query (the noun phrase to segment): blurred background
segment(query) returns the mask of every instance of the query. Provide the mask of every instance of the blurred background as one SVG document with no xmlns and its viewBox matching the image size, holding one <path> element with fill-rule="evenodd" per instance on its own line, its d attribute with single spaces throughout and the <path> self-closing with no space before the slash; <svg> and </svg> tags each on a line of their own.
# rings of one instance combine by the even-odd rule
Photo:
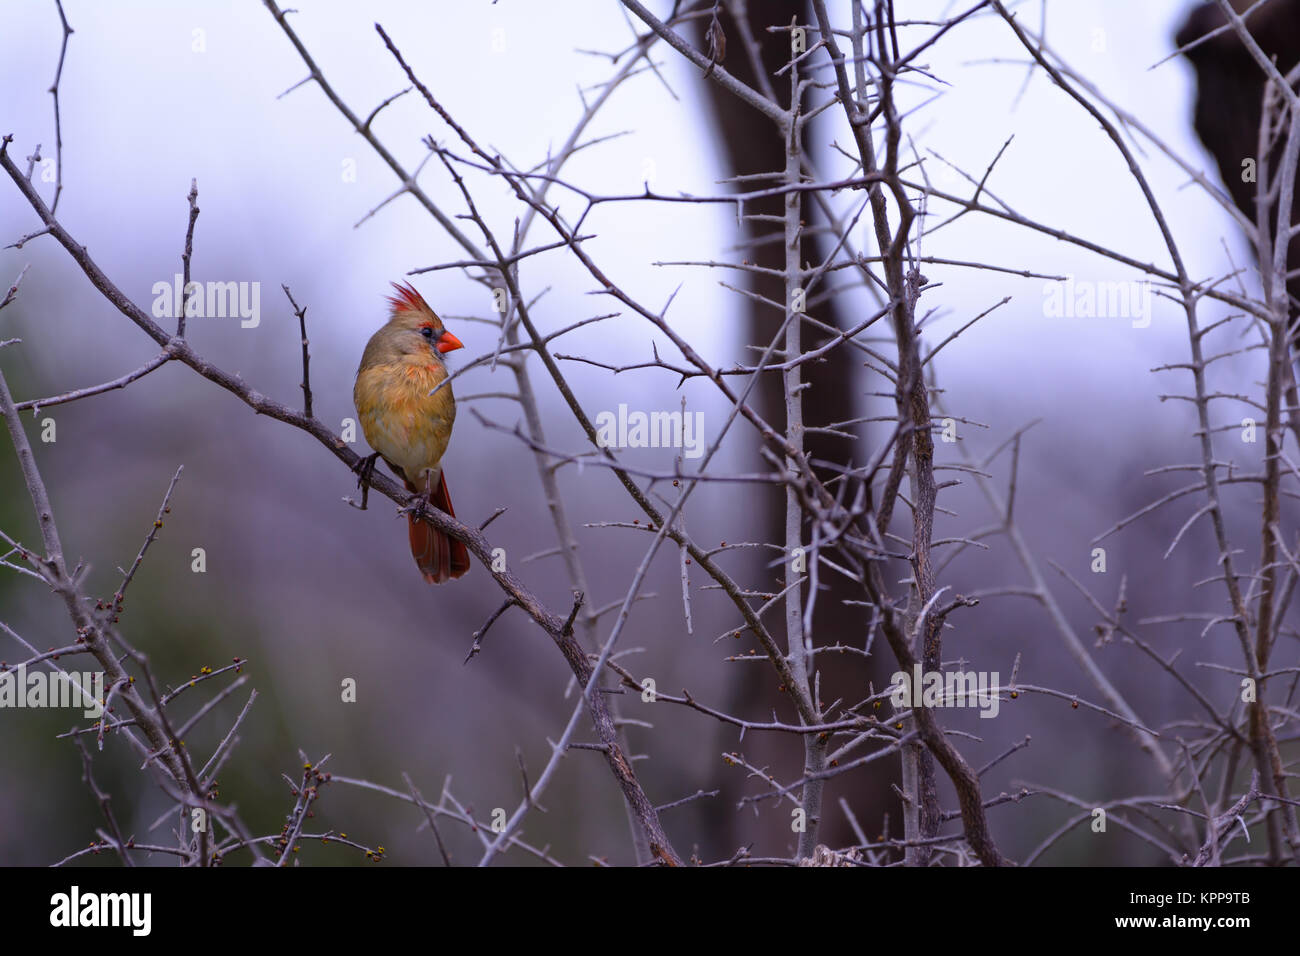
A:
<svg viewBox="0 0 1300 956">
<path fill-rule="evenodd" d="M 356 480 L 307 435 L 260 417 L 183 366 L 169 365 L 123 390 L 25 416 L 70 557 L 88 564 L 90 592 L 108 597 L 142 542 L 175 467 L 185 465 L 168 521 L 130 593 L 121 626 L 168 686 L 241 656 L 259 694 L 219 788 L 255 833 L 277 832 L 292 801 L 280 772 L 296 777 L 300 748 L 337 773 L 404 790 L 403 771 L 432 799 L 444 783 L 482 818 L 520 801 L 517 748 L 535 777 L 569 716 L 568 670 L 548 639 L 513 610 L 494 625 L 482 655 L 463 665 L 472 636 L 502 599 L 483 569 L 433 589 L 412 568 L 403 521 L 383 498 L 362 513 L 343 504 Z M 353 414 L 350 388 L 364 343 L 383 320 L 388 282 L 464 254 L 408 195 L 355 226 L 399 184 L 313 83 L 281 97 L 307 70 L 261 2 L 64 2 L 73 34 L 62 75 L 63 223 L 137 305 L 180 271 L 191 178 L 200 189 L 193 278 L 260 283 L 261 323 L 191 318 L 188 333 L 197 351 L 281 402 L 300 404 L 298 327 L 280 284 L 306 307 L 316 416 L 336 430 Z M 1056 560 L 1110 604 L 1125 574 L 1132 617 L 1221 609 L 1219 593 L 1190 585 L 1215 573 L 1208 529 L 1199 525 L 1166 560 L 1169 538 L 1202 501 L 1192 497 L 1109 540 L 1107 574 L 1089 574 L 1093 536 L 1187 479 L 1144 470 L 1196 460 L 1191 407 L 1159 396 L 1188 391 L 1187 374 L 1150 371 L 1187 358 L 1186 325 L 1177 307 L 1154 296 L 1152 320 L 1047 317 L 1044 280 L 937 265 L 926 268 L 933 343 L 1008 294 L 1013 300 L 948 346 L 937 366 L 947 412 L 987 425 L 960 429 L 967 452 L 978 457 L 1036 418 L 1020 454 L 1019 523 L 1073 624 L 1091 645 L 1095 612 L 1044 562 Z M 604 52 L 626 49 L 634 34 L 617 3 L 408 3 L 299 2 L 292 24 L 340 95 L 361 116 L 408 84 L 372 26 L 381 23 L 423 81 L 479 141 L 526 168 L 545 160 L 583 114 L 580 93 L 615 72 Z M 914 89 L 913 140 L 978 177 L 1013 134 L 988 188 L 1022 214 L 1162 266 L 1169 260 L 1133 179 L 1097 124 L 1037 74 L 1027 85 L 1023 51 L 1000 20 L 963 23 L 925 54 L 937 90 Z M 656 726 L 630 730 L 643 787 L 658 804 L 720 789 L 663 817 L 679 851 L 712 861 L 751 843 L 757 856 L 790 853 L 789 806 L 770 801 L 738 811 L 737 800 L 762 789 L 720 755 L 753 747 L 780 781 L 798 777 L 803 752 L 793 739 L 761 744 L 701 715 L 626 697 L 624 713 Z M 680 285 L 668 319 L 715 365 L 746 359 L 742 299 L 718 285 L 733 277 L 655 262 L 739 258 L 734 210 L 722 205 L 628 203 L 600 206 L 586 223 L 587 249 L 626 290 L 658 309 Z M 158 349 L 94 290 L 62 248 L 46 236 L 0 252 L 0 282 L 30 265 L 17 301 L 0 315 L 3 371 L 19 401 L 106 381 L 145 363 Z M 697 69 L 660 45 L 660 71 L 624 83 L 587 135 L 625 134 L 577 154 L 564 175 L 592 192 L 720 193 L 724 166 Z M 1193 74 L 1181 59 L 1158 66 L 1190 4 L 1177 0 L 1048 3 L 1047 37 L 1065 59 L 1199 168 L 1214 169 L 1191 132 Z M 960 745 L 976 767 L 1032 733 L 1033 743 L 985 777 L 985 796 L 1035 783 L 1096 801 L 1164 787 L 1131 739 L 1097 715 L 1039 696 L 1004 705 L 997 721 L 953 711 L 946 724 L 979 736 Z M 677 555 L 664 549 L 618 647 L 644 649 L 624 662 L 666 691 L 725 706 L 748 681 L 759 689 L 749 719 L 792 718 L 769 667 L 720 661 L 748 644 L 714 639 L 736 623 L 727 601 L 695 574 L 693 634 L 683 624 Z M 469 407 L 510 428 L 521 416 L 514 402 L 485 399 L 463 404 L 445 468 L 458 516 L 472 525 L 507 507 L 488 532 L 526 582 L 562 614 L 572 599 L 558 559 L 523 560 L 556 544 L 530 450 L 469 414 Z M 101 821 L 74 746 L 52 737 L 72 724 L 71 712 L 0 711 L 0 864 L 47 864 L 87 845 Z M 53 155 L 52 82 L 62 30 L 52 1 L 10 0 L 0 14 L 0 133 L 13 134 L 12 155 Z M 523 835 L 567 863 L 633 860 L 618 790 L 599 754 L 573 752 Z M 954 617 L 946 650 L 1006 678 L 1018 653 L 1021 680 L 1097 699 L 1035 603 L 1005 596 Z M 971 214 L 923 243 L 923 253 L 1099 282 L 1141 278 L 1081 249 Z M 1230 218 L 1156 151 L 1146 150 L 1146 170 L 1193 275 L 1211 277 L 1251 259 Z M 414 807 L 338 784 L 325 792 L 312 823 L 386 848 L 393 864 L 434 863 L 438 852 Z M 649 370 L 618 375 L 570 361 L 564 368 L 586 409 L 704 410 L 710 440 L 727 412 L 708 386 Z M 521 277 L 544 331 L 613 309 L 566 256 L 552 253 L 524 263 Z M 853 842 L 835 801 L 844 796 L 869 834 L 901 834 L 891 759 L 838 779 L 827 793 L 828 841 Z M 701 487 L 686 510 L 687 527 L 702 546 L 750 539 L 772 491 L 750 484 Z M 1131 648 L 1115 643 L 1094 650 L 1097 662 L 1152 726 L 1193 713 L 1188 695 Z M 95 767 L 125 830 L 142 837 L 167 804 L 123 743 L 111 740 Z M 492 350 L 495 331 L 455 317 L 491 317 L 488 293 L 453 269 L 413 280 L 467 347 L 450 364 Z M 622 599 L 649 539 L 630 530 L 578 529 L 595 607 Z M 1234 662 L 1231 632 L 1186 622 L 1142 631 L 1164 655 L 1183 647 L 1190 679 L 1226 707 L 1237 681 L 1190 661 Z M 43 588 L 11 572 L 0 574 L 0 619 L 42 650 L 71 640 L 65 609 Z M 621 365 L 672 352 L 644 321 L 627 316 L 585 327 L 555 349 Z M 567 467 L 559 475 L 575 524 L 640 518 L 608 470 Z M 994 834 L 1005 854 L 1020 858 L 1074 812 L 1043 795 L 990 811 Z M 382 111 L 373 129 L 408 169 L 426 156 L 421 137 L 455 138 L 415 94 Z M 1045 857 L 1061 864 L 1160 863 L 1152 848 L 1114 830 L 1102 840 L 1083 829 Z M 960 591 L 1025 583 L 1014 554 L 1001 538 L 953 563 L 944 580 Z M 8 441 L 0 442 L 0 527 L 28 544 L 40 540 Z M 531 365 L 551 447 L 582 451 L 586 442 L 537 362 Z M 944 494 L 948 535 L 989 523 L 983 496 L 967 485 Z M 478 204 L 504 237 L 521 211 L 502 183 L 471 178 Z M 0 184 L 0 244 L 35 230 L 35 215 L 8 180 Z M 228 698 L 187 743 L 203 756 L 222 738 L 247 696 Z M 723 446 L 722 473 L 762 468 L 751 434 L 737 428 Z M 1259 352 L 1218 363 L 1225 391 L 1257 391 Z M 476 368 L 456 381 L 458 394 L 514 390 L 509 371 Z M 433 161 L 420 183 L 451 215 L 463 211 L 455 186 Z M 777 573 L 743 551 L 724 564 L 753 588 L 772 587 Z M 838 112 L 817 121 L 825 170 L 845 166 L 828 142 L 848 143 Z M 303 863 L 363 865 L 361 853 L 303 842 Z M 442 830 L 458 863 L 477 860 L 478 837 L 448 823 Z M 1237 493 L 1241 547 L 1257 548 L 1250 491 Z M 1251 470 L 1263 449 L 1226 436 L 1221 455 Z M 641 467 L 671 468 L 672 452 L 646 449 L 626 456 Z M 829 383 L 859 396 L 886 386 L 863 370 L 861 380 Z M 908 3 L 908 16 L 950 16 L 950 3 Z M 959 193 L 963 181 L 929 165 L 936 186 Z M 340 701 L 343 679 L 357 680 L 357 702 Z M 191 571 L 191 549 L 202 547 L 207 572 Z M 56 421 L 56 441 L 40 442 L 45 417 Z M 1040 4 L 1019 8 L 1036 27 Z M 1206 323 L 1227 313 L 1206 301 Z M 10 641 L 0 660 L 26 656 Z M 861 644 L 862 632 L 825 637 Z"/>
</svg>

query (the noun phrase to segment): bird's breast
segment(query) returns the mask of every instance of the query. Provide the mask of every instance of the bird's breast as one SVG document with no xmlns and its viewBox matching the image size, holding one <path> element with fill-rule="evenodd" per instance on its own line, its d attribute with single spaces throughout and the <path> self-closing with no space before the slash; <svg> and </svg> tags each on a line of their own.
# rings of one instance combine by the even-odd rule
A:
<svg viewBox="0 0 1300 956">
<path fill-rule="evenodd" d="M 441 365 L 406 361 L 364 367 L 358 374 L 354 391 L 354 398 L 363 432 L 369 444 L 387 460 L 403 469 L 410 480 L 418 482 L 418 475 L 425 470 L 436 470 L 447 446 L 455 416 L 455 403 L 449 385 L 430 396 L 431 391 L 447 378 L 447 372 Z"/>
</svg>

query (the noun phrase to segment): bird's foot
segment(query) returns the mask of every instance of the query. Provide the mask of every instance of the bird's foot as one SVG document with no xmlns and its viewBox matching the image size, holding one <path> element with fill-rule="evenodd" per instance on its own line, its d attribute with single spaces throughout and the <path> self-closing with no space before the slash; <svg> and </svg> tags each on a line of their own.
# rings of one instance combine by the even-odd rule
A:
<svg viewBox="0 0 1300 956">
<path fill-rule="evenodd" d="M 410 504 L 399 510 L 403 513 L 410 515 L 412 519 L 418 522 L 424 519 L 430 508 L 430 504 L 427 498 L 422 495 L 417 495 Z"/>
<path fill-rule="evenodd" d="M 358 487 L 363 495 L 359 505 L 349 497 L 344 499 L 348 504 L 361 510 L 366 510 L 368 503 L 368 493 L 370 484 L 379 454 L 376 452 L 365 458 L 360 459 L 357 464 L 352 470 L 358 475 Z"/>
<path fill-rule="evenodd" d="M 352 469 L 358 476 L 358 487 L 361 488 L 368 485 L 373 475 L 380 453 L 376 452 L 368 456 L 359 460 L 356 466 Z"/>
</svg>

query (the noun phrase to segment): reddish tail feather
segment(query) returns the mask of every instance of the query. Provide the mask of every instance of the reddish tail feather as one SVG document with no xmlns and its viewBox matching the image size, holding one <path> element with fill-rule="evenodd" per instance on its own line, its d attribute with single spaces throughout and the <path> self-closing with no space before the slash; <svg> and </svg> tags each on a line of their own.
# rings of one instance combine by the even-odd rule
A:
<svg viewBox="0 0 1300 956">
<path fill-rule="evenodd" d="M 412 553 L 420 570 L 427 582 L 437 584 L 462 576 L 469 570 L 470 562 L 468 551 L 464 543 L 452 538 L 413 516 L 409 516 L 409 538 Z M 449 497 L 444 473 L 440 477 L 437 487 L 433 491 L 430 501 L 436 507 L 451 516 L 455 516 Z M 410 491 L 418 491 L 408 480 L 407 486 Z"/>
</svg>

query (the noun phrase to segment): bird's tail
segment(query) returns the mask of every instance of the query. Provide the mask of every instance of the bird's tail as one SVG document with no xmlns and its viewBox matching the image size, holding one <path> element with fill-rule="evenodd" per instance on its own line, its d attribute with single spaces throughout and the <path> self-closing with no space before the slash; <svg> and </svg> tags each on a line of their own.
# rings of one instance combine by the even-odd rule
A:
<svg viewBox="0 0 1300 956">
<path fill-rule="evenodd" d="M 454 539 L 414 516 L 408 516 L 410 547 L 417 564 L 426 581 L 437 584 L 463 575 L 469 570 L 470 562 L 468 551 L 464 543 Z M 434 506 L 451 516 L 455 516 L 450 500 L 444 473 L 432 493 L 430 500 Z M 418 491 L 408 480 L 407 486 L 410 491 Z"/>
</svg>

